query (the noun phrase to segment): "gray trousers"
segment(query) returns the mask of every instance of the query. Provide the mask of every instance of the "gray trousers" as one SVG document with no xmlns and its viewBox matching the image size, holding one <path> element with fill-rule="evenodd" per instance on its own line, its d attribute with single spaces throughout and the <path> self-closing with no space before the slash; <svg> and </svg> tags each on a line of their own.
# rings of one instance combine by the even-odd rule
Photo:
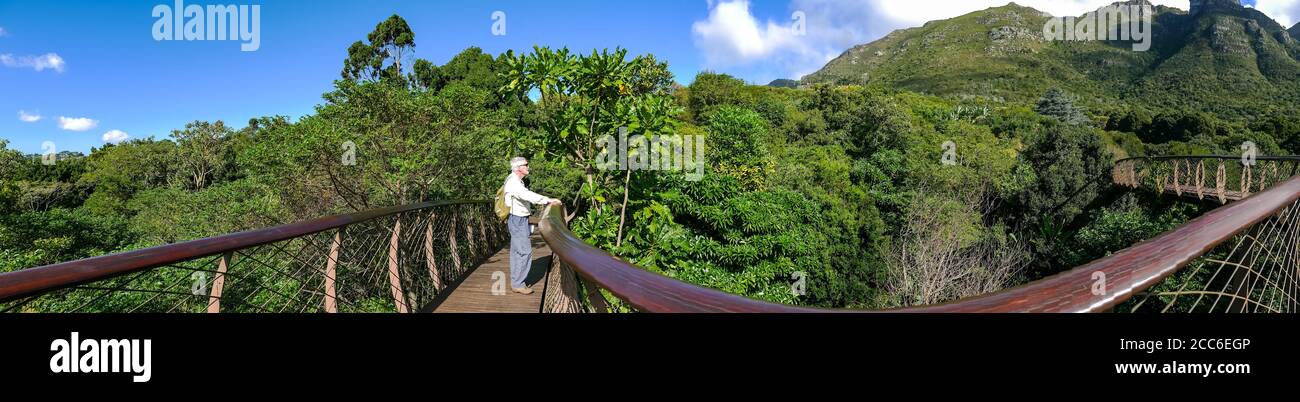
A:
<svg viewBox="0 0 1300 402">
<path fill-rule="evenodd" d="M 528 276 L 531 264 L 533 250 L 531 245 L 529 221 L 527 217 L 516 216 L 512 214 L 508 219 L 508 229 L 510 236 L 510 245 L 509 262 L 511 278 L 511 287 L 516 289 L 526 287 L 525 280 Z"/>
</svg>

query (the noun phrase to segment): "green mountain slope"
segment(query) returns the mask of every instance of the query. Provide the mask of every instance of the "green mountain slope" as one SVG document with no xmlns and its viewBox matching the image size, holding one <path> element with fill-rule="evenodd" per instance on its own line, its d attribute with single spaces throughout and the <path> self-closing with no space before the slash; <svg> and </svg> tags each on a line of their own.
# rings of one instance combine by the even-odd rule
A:
<svg viewBox="0 0 1300 402">
<path fill-rule="evenodd" d="M 869 84 L 891 86 L 935 95 L 1030 103 L 1051 87 L 1063 87 L 1089 103 L 1115 103 L 1119 101 L 1151 107 L 1201 110 L 1234 117 L 1273 113 L 1279 108 L 1292 111 L 1300 101 L 1300 42 L 1286 28 L 1256 10 L 1240 6 L 1233 0 L 1196 0 L 1190 12 L 1161 6 L 1154 7 L 1153 46 L 1146 52 L 1133 51 L 1132 42 L 1050 41 L 1043 38 L 1043 28 L 1050 15 L 1013 3 L 918 27 L 896 31 L 877 41 L 851 48 L 820 70 L 801 79 L 805 83 Z M 1143 0 L 1134 0 L 1118 4 L 1150 4 Z M 1273 110 L 1263 110 L 1260 104 L 1268 104 Z"/>
</svg>

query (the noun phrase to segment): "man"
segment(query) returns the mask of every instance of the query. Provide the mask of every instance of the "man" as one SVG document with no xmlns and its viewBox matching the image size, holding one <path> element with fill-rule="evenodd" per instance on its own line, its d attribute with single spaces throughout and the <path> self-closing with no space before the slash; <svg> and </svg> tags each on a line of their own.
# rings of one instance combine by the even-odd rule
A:
<svg viewBox="0 0 1300 402">
<path fill-rule="evenodd" d="M 522 157 L 515 157 L 510 161 L 511 171 L 504 184 L 504 194 L 507 206 L 511 209 L 508 219 L 508 230 L 511 236 L 510 247 L 510 255 L 511 285 L 512 291 L 526 295 L 534 292 L 525 283 L 531 264 L 532 253 L 529 218 L 531 211 L 532 204 L 560 204 L 559 200 L 540 195 L 529 190 L 524 184 L 522 179 L 529 174 L 528 160 Z"/>
</svg>

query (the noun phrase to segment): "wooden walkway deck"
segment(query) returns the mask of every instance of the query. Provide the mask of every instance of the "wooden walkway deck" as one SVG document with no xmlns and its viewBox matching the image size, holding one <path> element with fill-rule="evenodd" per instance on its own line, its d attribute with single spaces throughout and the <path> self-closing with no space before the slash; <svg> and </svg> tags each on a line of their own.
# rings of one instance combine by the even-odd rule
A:
<svg viewBox="0 0 1300 402">
<path fill-rule="evenodd" d="M 1216 188 L 1202 188 L 1201 197 L 1198 198 L 1197 189 L 1195 186 L 1186 185 L 1180 186 L 1172 184 L 1167 184 L 1163 191 L 1167 194 L 1196 199 L 1207 200 L 1218 202 L 1218 194 Z M 1246 198 L 1241 191 L 1229 190 L 1224 191 L 1224 197 L 1226 201 L 1238 201 Z M 1254 193 L 1262 192 L 1264 190 L 1256 189 Z"/>
<path fill-rule="evenodd" d="M 437 313 L 540 313 L 545 284 L 544 279 L 551 262 L 551 251 L 546 243 L 537 235 L 532 235 L 532 242 L 534 250 L 532 265 L 526 283 L 532 287 L 533 293 L 527 296 L 510 291 L 509 248 L 508 244 L 480 265 L 469 272 L 460 282 L 452 283 L 444 292 L 445 298 L 434 302 L 430 312 Z"/>
</svg>

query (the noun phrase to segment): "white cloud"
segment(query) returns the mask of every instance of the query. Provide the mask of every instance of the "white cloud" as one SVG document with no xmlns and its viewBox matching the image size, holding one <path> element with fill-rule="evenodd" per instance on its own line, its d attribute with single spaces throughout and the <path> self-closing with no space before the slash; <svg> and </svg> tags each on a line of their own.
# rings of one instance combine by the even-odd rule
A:
<svg viewBox="0 0 1300 402">
<path fill-rule="evenodd" d="M 103 142 L 108 143 L 119 143 L 127 139 L 129 136 L 128 134 L 122 131 L 114 129 L 109 131 L 102 135 Z"/>
<path fill-rule="evenodd" d="M 97 127 L 98 121 L 88 118 L 83 117 L 79 118 L 72 118 L 59 116 L 58 119 L 58 124 L 61 129 L 72 131 L 86 131 Z"/>
<path fill-rule="evenodd" d="M 3 37 L 8 35 L 7 31 L 2 27 L 0 27 L 0 37 Z"/>
<path fill-rule="evenodd" d="M 783 26 L 772 21 L 761 25 L 750 12 L 748 0 L 738 0 L 719 4 L 712 9 L 707 20 L 694 22 L 692 29 L 699 43 L 706 48 L 707 56 L 713 56 L 718 63 L 741 62 L 765 58 L 776 52 L 785 51 L 801 52 L 806 50 L 802 42 L 796 39 L 797 35 L 792 26 Z"/>
<path fill-rule="evenodd" d="M 812 39 L 811 16 L 805 11 L 804 30 L 798 29 L 792 12 L 781 19 L 761 22 L 751 13 L 749 0 L 731 0 L 710 5 L 709 15 L 706 20 L 696 22 L 691 26 L 695 46 L 702 51 L 707 68 L 727 68 L 760 65 L 773 66 L 778 71 L 765 71 L 766 79 L 806 74 L 812 72 L 843 51 L 824 40 Z"/>
<path fill-rule="evenodd" d="M 22 110 L 18 111 L 19 120 L 23 122 L 30 123 L 37 122 L 43 118 L 38 114 L 30 114 Z"/>
<path fill-rule="evenodd" d="M 1288 28 L 1296 24 L 1300 17 L 1300 0 L 1257 0 L 1254 8 L 1266 14 Z"/>
<path fill-rule="evenodd" d="M 7 67 L 16 68 L 32 68 L 38 72 L 48 69 L 63 73 L 66 63 L 60 56 L 54 53 L 46 53 L 48 54 L 37 56 L 20 56 L 16 57 L 11 54 L 0 54 L 0 63 Z"/>
</svg>

